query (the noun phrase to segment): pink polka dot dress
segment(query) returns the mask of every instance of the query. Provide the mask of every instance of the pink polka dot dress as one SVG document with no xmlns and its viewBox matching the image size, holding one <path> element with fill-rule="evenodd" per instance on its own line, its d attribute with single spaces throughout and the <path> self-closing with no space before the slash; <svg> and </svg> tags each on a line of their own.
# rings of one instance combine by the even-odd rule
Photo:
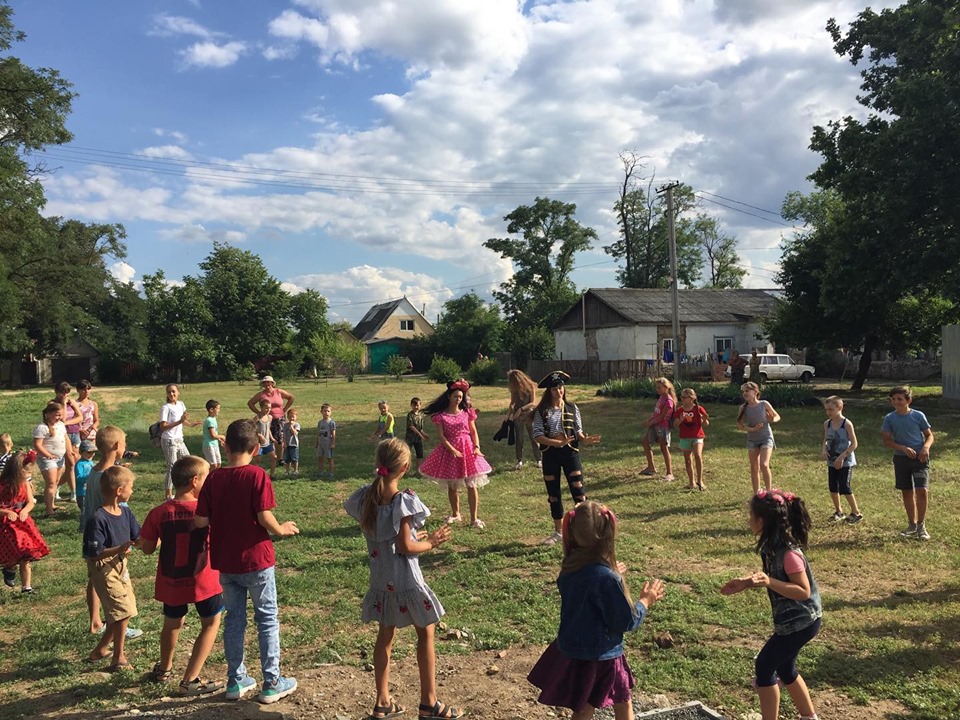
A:
<svg viewBox="0 0 960 720">
<path fill-rule="evenodd" d="M 0 520 L 0 566 L 10 568 L 25 560 L 36 561 L 48 555 L 50 551 L 40 532 L 32 518 L 28 516 L 25 520 L 11 520 L 7 518 Z M 27 487 L 23 484 L 16 497 L 12 499 L 6 498 L 0 499 L 0 508 L 17 512 L 25 507 L 29 499 Z"/>
<path fill-rule="evenodd" d="M 482 487 L 490 482 L 487 474 L 493 470 L 484 457 L 475 454 L 470 428 L 470 423 L 478 416 L 474 409 L 470 408 L 454 414 L 442 412 L 432 416 L 432 420 L 447 441 L 463 455 L 459 458 L 452 454 L 443 443 L 437 445 L 420 467 L 420 475 L 444 487 Z"/>
</svg>

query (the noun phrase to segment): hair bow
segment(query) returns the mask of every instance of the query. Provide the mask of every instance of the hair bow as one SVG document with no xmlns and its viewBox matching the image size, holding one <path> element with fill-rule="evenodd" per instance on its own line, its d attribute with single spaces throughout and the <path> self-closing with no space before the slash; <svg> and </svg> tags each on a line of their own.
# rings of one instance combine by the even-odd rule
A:
<svg viewBox="0 0 960 720">
<path fill-rule="evenodd" d="M 379 465 L 376 470 L 377 475 L 381 477 L 389 477 L 389 469 L 385 466 Z"/>
<path fill-rule="evenodd" d="M 24 459 L 26 464 L 31 464 L 35 463 L 37 456 L 36 450 L 32 449 L 31 450 L 24 452 Z"/>
<path fill-rule="evenodd" d="M 765 489 L 760 489 L 757 493 L 757 497 L 762 500 L 763 499 L 769 498 L 781 505 L 784 505 L 786 501 L 783 493 L 778 489 L 773 489 L 769 491 Z"/>
<path fill-rule="evenodd" d="M 459 390 L 465 393 L 470 389 L 469 383 L 464 380 L 457 380 L 449 385 L 449 390 Z"/>
</svg>

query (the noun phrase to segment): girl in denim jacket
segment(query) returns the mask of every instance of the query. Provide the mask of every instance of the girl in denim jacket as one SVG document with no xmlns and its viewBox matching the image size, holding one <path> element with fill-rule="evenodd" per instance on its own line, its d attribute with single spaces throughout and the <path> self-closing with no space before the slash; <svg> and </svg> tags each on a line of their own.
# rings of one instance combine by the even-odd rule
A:
<svg viewBox="0 0 960 720">
<path fill-rule="evenodd" d="M 796 669 L 796 660 L 801 649 L 818 634 L 821 626 L 822 608 L 819 592 L 808 562 L 801 549 L 806 547 L 811 521 L 802 499 L 785 490 L 759 490 L 750 503 L 750 526 L 757 538 L 757 549 L 763 560 L 763 571 L 729 581 L 719 591 L 727 596 L 751 588 L 766 587 L 773 614 L 774 632 L 755 659 L 755 683 L 760 699 L 762 720 L 776 720 L 779 716 L 780 686 L 787 689 L 802 720 L 818 720 L 806 684 Z"/>
<path fill-rule="evenodd" d="M 590 720 L 596 708 L 613 706 L 616 720 L 632 720 L 631 690 L 635 681 L 623 653 L 623 634 L 638 628 L 650 606 L 664 596 L 663 582 L 658 579 L 644 583 L 639 599 L 634 603 L 622 577 L 627 567 L 615 558 L 616 517 L 607 507 L 586 500 L 564 516 L 562 526 L 564 556 L 557 584 L 561 595 L 560 625 L 556 639 L 546 650 L 528 676 L 528 680 L 542 691 L 538 699 L 542 704 L 569 708 L 574 711 L 573 720 Z"/>
</svg>

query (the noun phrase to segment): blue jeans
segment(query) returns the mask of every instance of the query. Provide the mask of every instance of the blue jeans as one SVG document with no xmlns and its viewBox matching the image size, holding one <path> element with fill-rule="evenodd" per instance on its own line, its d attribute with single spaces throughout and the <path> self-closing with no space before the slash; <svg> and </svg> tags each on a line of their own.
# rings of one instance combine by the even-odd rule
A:
<svg viewBox="0 0 960 720">
<path fill-rule="evenodd" d="M 226 616 L 224 620 L 224 651 L 228 667 L 227 674 L 228 683 L 239 682 L 248 674 L 244 662 L 244 642 L 247 617 L 247 597 L 248 591 L 254 608 L 254 618 L 257 628 L 263 682 L 267 684 L 275 682 L 280 677 L 280 642 L 277 597 L 275 579 L 275 570 L 272 565 L 264 570 L 241 574 L 220 573 Z"/>
</svg>

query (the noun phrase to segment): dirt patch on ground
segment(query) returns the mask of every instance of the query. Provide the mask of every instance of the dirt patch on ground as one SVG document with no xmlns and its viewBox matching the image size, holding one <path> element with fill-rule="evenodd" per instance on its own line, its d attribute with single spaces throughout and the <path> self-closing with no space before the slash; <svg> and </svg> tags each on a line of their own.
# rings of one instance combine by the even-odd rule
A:
<svg viewBox="0 0 960 720">
<path fill-rule="evenodd" d="M 355 720 L 368 717 L 374 698 L 373 672 L 354 666 L 323 665 L 295 673 L 300 687 L 291 697 L 271 706 L 262 706 L 251 700 L 229 703 L 221 696 L 188 700 L 177 697 L 166 697 L 145 702 L 136 702 L 136 689 L 131 689 L 130 700 L 111 710 L 76 712 L 69 708 L 69 703 L 48 703 L 49 710 L 30 717 L 63 720 L 98 720 L 104 718 L 180 718 L 184 720 Z M 439 698 L 466 711 L 469 717 L 481 720 L 521 720 L 571 717 L 569 711 L 541 706 L 536 701 L 538 691 L 526 681 L 526 675 L 542 652 L 540 646 L 525 646 L 502 651 L 484 651 L 462 656 L 440 656 L 436 669 Z M 907 708 L 895 702 L 874 701 L 868 706 L 857 705 L 844 695 L 832 692 L 815 692 L 814 698 L 823 717 L 881 720 L 902 716 Z M 395 663 L 392 672 L 395 699 L 408 709 L 403 717 L 412 720 L 417 715 L 418 677 L 415 658 L 411 656 Z M 682 704 L 691 698 L 648 696 L 638 693 L 635 704 L 637 710 Z M 752 718 L 751 714 L 734 713 L 731 718 Z"/>
</svg>

